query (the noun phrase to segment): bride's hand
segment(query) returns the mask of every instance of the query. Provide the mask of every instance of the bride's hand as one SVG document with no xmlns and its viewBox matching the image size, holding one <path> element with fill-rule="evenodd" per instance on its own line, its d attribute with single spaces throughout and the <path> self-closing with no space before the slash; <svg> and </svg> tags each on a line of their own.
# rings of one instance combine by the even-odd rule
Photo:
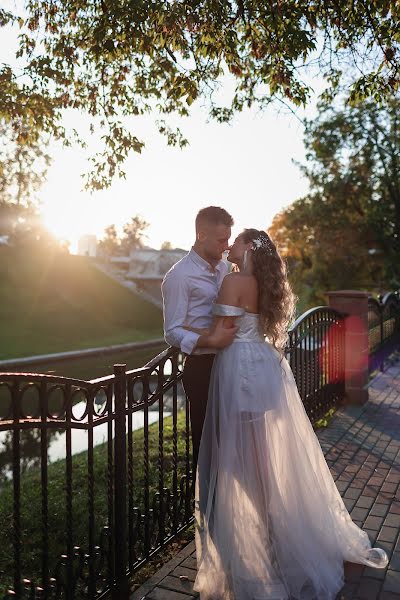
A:
<svg viewBox="0 0 400 600">
<path fill-rule="evenodd" d="M 223 348 L 231 344 L 236 333 L 238 328 L 231 319 L 218 319 L 214 324 L 212 329 L 210 333 L 210 341 L 212 341 L 211 346 L 217 348 Z"/>
</svg>

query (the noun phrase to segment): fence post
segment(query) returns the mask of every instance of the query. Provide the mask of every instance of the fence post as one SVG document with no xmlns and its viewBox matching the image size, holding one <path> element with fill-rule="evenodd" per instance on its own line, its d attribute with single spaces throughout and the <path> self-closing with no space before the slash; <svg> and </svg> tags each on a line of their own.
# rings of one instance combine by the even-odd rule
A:
<svg viewBox="0 0 400 600">
<path fill-rule="evenodd" d="M 114 364 L 115 386 L 114 385 L 115 402 L 115 441 L 114 445 L 115 459 L 114 498 L 114 505 L 115 509 L 114 520 L 115 525 L 114 530 L 115 582 L 113 589 L 113 600 L 121 600 L 129 597 L 129 588 L 127 574 L 127 485 L 126 462 L 126 364 Z"/>
<path fill-rule="evenodd" d="M 368 324 L 368 293 L 363 291 L 345 290 L 327 292 L 329 306 L 346 315 L 344 319 L 345 337 L 345 358 L 344 362 L 345 382 L 345 392 L 348 403 L 360 405 L 365 403 L 368 399 L 369 363 Z"/>
</svg>

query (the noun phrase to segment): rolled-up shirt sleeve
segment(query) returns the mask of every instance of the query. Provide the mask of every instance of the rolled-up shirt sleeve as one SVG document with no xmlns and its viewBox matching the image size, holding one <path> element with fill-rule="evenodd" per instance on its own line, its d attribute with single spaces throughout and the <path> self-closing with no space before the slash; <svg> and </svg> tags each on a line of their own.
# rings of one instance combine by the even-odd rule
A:
<svg viewBox="0 0 400 600">
<path fill-rule="evenodd" d="M 191 354 L 195 347 L 200 336 L 200 334 L 184 329 L 187 319 L 189 296 L 189 291 L 185 275 L 174 269 L 169 272 L 165 276 L 161 286 L 162 290 L 164 314 L 164 338 L 169 345 L 180 348 L 185 354 Z"/>
</svg>

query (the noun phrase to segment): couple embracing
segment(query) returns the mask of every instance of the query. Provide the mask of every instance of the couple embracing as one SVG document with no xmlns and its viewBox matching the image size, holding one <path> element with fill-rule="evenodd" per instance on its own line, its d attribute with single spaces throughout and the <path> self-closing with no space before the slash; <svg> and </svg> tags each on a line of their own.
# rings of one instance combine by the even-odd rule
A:
<svg viewBox="0 0 400 600">
<path fill-rule="evenodd" d="M 247 228 L 229 245 L 233 220 L 224 208 L 209 206 L 199 211 L 195 221 L 196 240 L 189 253 L 169 270 L 162 283 L 165 339 L 172 346 L 180 348 L 186 355 L 182 382 L 190 405 L 195 485 L 196 550 L 198 571 L 194 586 L 202 600 L 333 600 L 344 584 L 343 561 L 349 561 L 383 569 L 389 560 L 383 549 L 372 548 L 368 535 L 353 522 L 336 487 L 317 438 L 303 406 L 285 352 L 288 330 L 295 311 L 295 298 L 288 280 L 286 266 L 274 243 L 265 231 Z M 228 261 L 235 265 L 231 274 L 221 257 L 228 250 Z"/>
</svg>

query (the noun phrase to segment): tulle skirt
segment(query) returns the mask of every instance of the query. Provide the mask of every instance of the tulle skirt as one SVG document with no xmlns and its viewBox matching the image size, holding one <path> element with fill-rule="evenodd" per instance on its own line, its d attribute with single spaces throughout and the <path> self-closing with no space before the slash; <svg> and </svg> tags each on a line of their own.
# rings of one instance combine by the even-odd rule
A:
<svg viewBox="0 0 400 600">
<path fill-rule="evenodd" d="M 199 453 L 195 490 L 196 548 L 198 568 L 194 589 L 200 593 L 201 600 L 295 600 L 333 600 L 344 584 L 343 560 L 381 568 L 387 566 L 388 558 L 383 549 L 372 548 L 368 535 L 353 522 L 336 487 L 317 438 L 301 401 L 291 369 L 285 357 L 280 364 L 278 352 L 269 343 L 237 342 L 217 353 L 212 370 L 207 409 Z"/>
</svg>

